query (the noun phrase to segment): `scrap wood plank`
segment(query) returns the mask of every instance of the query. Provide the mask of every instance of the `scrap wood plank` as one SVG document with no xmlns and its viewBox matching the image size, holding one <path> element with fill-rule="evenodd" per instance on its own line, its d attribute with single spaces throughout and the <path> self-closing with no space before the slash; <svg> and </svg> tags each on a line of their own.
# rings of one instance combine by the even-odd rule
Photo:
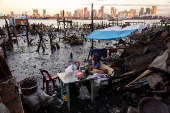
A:
<svg viewBox="0 0 170 113">
<path fill-rule="evenodd" d="M 131 74 L 135 74 L 145 69 L 146 69 L 146 67 L 142 67 L 144 68 L 141 68 L 130 71 L 127 72 L 122 74 L 123 75 L 119 75 L 118 77 L 127 76 Z"/>
<path fill-rule="evenodd" d="M 131 84 L 135 82 L 143 77 L 153 71 L 151 70 L 149 70 L 149 69 L 145 71 L 139 76 L 134 80 L 124 87 L 127 87 Z"/>
<path fill-rule="evenodd" d="M 137 71 L 134 70 L 132 71 L 130 71 L 125 73 L 121 75 L 118 76 L 123 76 L 131 74 L 133 74 Z"/>
</svg>

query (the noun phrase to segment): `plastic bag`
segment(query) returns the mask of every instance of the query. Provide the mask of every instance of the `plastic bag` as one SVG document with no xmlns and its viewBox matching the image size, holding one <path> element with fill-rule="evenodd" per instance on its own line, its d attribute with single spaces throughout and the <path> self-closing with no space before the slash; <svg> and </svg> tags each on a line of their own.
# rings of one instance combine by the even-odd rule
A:
<svg viewBox="0 0 170 113">
<path fill-rule="evenodd" d="M 53 99 L 53 97 L 48 95 L 43 91 L 39 89 L 33 94 L 29 95 L 23 95 L 23 99 L 22 97 L 23 104 L 24 103 L 29 107 L 32 112 L 35 112 L 41 105 L 44 106 L 46 104 L 50 103 Z"/>
<path fill-rule="evenodd" d="M 90 99 L 90 95 L 88 90 L 86 86 L 81 86 L 79 90 L 80 97 L 82 100 L 89 99 Z"/>
<path fill-rule="evenodd" d="M 41 104 L 38 97 L 36 93 L 29 95 L 23 95 L 22 102 L 28 106 L 32 112 L 35 112 L 41 105 Z"/>
<path fill-rule="evenodd" d="M 71 65 L 65 69 L 65 74 L 66 76 L 73 75 L 74 71 L 74 69 L 77 69 L 76 65 Z"/>
</svg>

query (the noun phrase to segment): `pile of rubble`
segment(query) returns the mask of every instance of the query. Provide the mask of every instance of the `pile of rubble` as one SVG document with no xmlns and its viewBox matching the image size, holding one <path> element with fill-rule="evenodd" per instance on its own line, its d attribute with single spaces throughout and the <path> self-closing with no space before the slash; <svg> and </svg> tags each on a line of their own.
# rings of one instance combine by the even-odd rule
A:
<svg viewBox="0 0 170 113">
<path fill-rule="evenodd" d="M 138 35 L 138 37 L 132 35 L 131 38 L 135 43 L 133 44 L 125 44 L 127 45 L 124 51 L 119 58 L 117 58 L 115 62 L 110 66 L 114 69 L 115 73 L 113 77 L 112 86 L 111 84 L 111 89 L 117 92 L 125 92 L 122 96 L 122 101 L 128 105 L 131 106 L 122 112 L 133 113 L 166 113 L 164 112 L 169 113 L 169 109 L 170 109 L 169 105 L 170 105 L 169 99 L 170 83 L 170 76 L 169 78 L 170 70 L 169 62 L 170 54 L 170 40 L 169 42 L 170 36 L 170 31 L 169 29 L 165 31 L 161 29 L 160 30 L 156 32 L 152 32 L 155 30 L 150 31 L 149 35 L 149 39 L 145 34 L 143 35 Z M 112 113 L 115 113 L 112 108 Z"/>
</svg>

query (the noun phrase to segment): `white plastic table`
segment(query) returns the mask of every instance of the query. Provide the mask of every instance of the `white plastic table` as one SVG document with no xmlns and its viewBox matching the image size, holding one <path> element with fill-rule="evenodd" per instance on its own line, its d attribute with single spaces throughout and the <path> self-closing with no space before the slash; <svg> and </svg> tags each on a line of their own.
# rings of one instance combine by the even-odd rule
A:
<svg viewBox="0 0 170 113">
<path fill-rule="evenodd" d="M 67 104 L 69 111 L 70 109 L 70 100 L 69 85 L 70 83 L 74 83 L 83 81 L 88 80 L 92 81 L 91 82 L 91 102 L 93 102 L 94 96 L 94 78 L 95 78 L 97 77 L 93 75 L 89 75 L 86 79 L 80 80 L 76 77 L 72 75 L 73 76 L 65 76 L 65 73 L 59 73 L 57 74 L 60 79 L 61 94 L 62 97 L 63 95 L 63 83 L 66 84 L 67 99 Z"/>
</svg>

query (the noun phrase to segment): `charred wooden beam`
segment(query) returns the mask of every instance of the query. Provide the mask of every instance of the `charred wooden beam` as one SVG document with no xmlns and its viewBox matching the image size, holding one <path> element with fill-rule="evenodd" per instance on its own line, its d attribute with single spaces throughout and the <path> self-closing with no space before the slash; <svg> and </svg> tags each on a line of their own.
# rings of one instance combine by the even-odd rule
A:
<svg viewBox="0 0 170 113">
<path fill-rule="evenodd" d="M 1 53 L 0 54 L 0 80 L 4 78 L 12 76 L 12 75 L 7 64 L 6 63 L 6 62 Z"/>
<path fill-rule="evenodd" d="M 42 48 L 44 52 L 45 50 L 45 49 L 43 45 L 42 44 L 43 38 L 43 34 L 39 32 L 36 30 L 36 31 L 38 34 L 40 38 L 39 44 L 37 50 L 38 53 L 41 45 Z"/>
</svg>

